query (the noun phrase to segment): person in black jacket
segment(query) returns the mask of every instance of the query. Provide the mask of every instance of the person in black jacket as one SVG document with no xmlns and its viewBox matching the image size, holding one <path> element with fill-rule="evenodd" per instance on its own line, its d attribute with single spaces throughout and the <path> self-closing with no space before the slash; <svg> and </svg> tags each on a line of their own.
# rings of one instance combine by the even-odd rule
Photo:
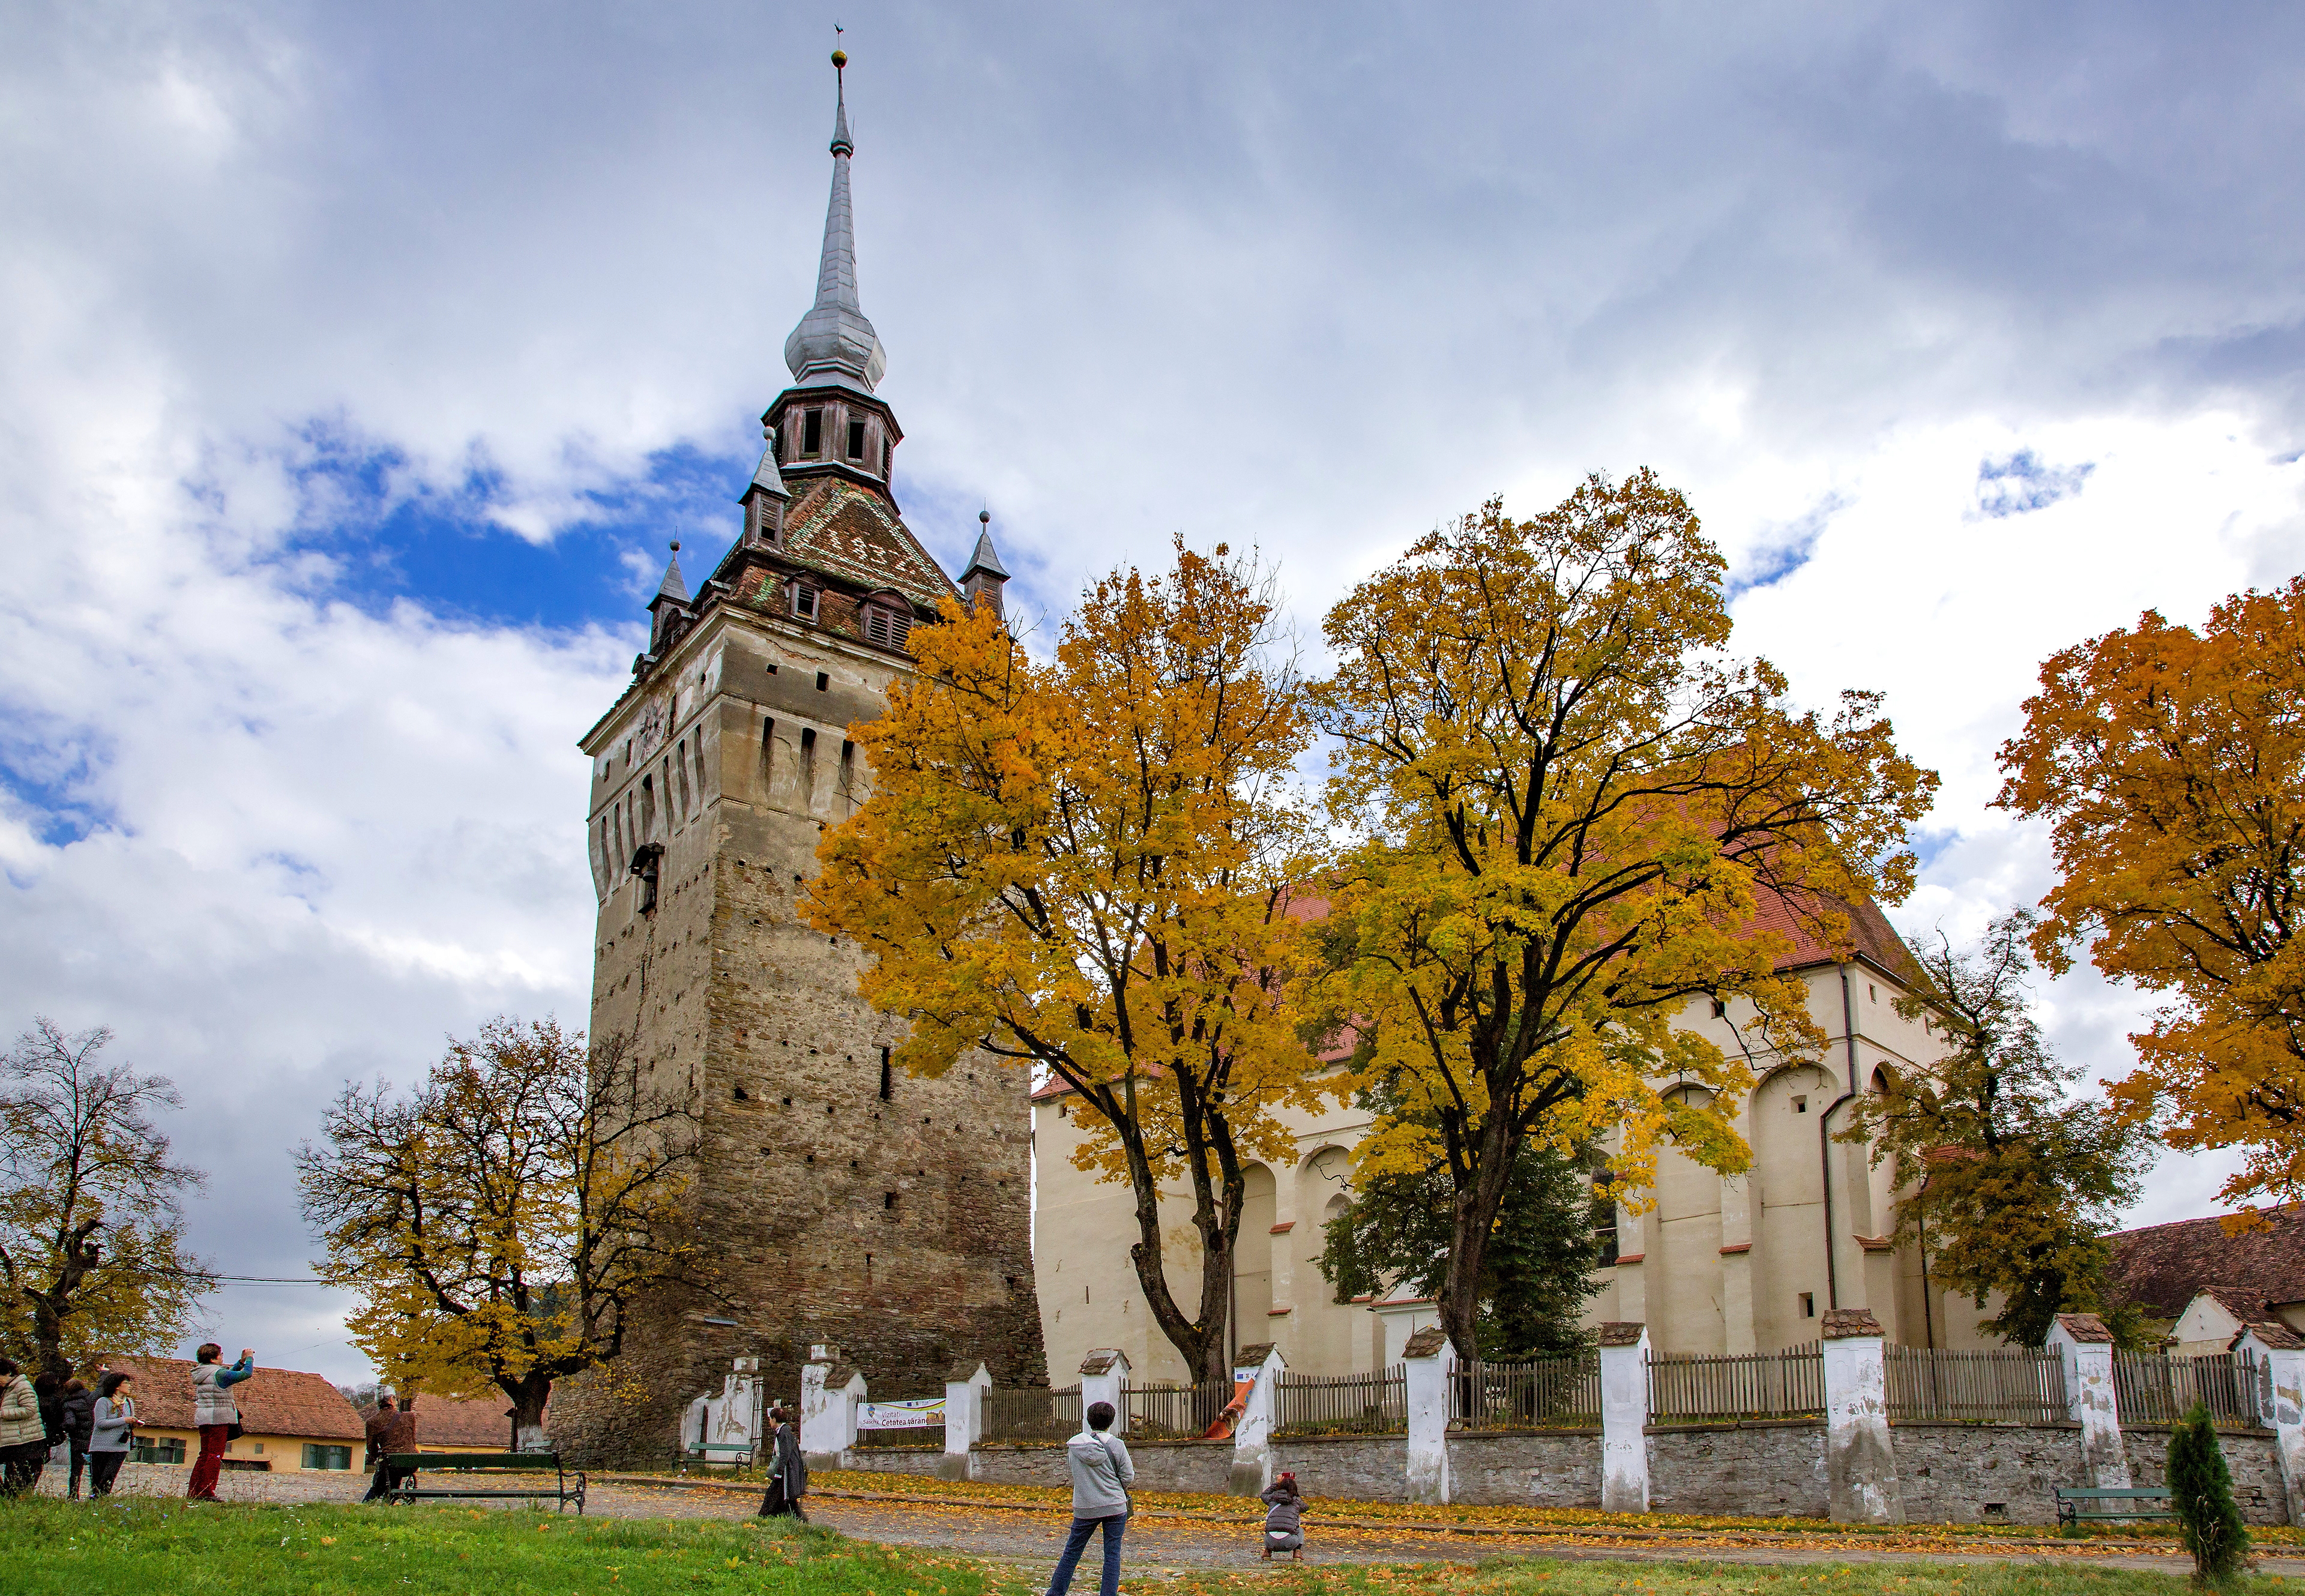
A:
<svg viewBox="0 0 2305 1596">
<path fill-rule="evenodd" d="M 70 1448 L 70 1468 L 67 1496 L 71 1499 L 79 1499 L 83 1473 L 87 1467 L 96 1394 L 76 1377 L 66 1380 L 62 1390 L 62 1419 L 64 1434 Z"/>
<path fill-rule="evenodd" d="M 771 1428 L 767 1451 L 770 1483 L 757 1515 L 763 1517 L 789 1514 L 805 1523 L 807 1518 L 800 1499 L 807 1491 L 807 1467 L 800 1448 L 797 1429 L 785 1408 L 780 1405 L 770 1407 L 767 1417 Z"/>
</svg>

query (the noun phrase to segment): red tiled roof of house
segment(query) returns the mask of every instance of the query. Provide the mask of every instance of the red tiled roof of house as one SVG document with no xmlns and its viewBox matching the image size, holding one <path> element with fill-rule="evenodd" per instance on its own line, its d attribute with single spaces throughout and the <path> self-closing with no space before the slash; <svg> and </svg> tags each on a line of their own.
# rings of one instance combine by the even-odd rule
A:
<svg viewBox="0 0 2305 1596">
<path fill-rule="evenodd" d="M 2117 1232 L 2106 1237 L 2112 1252 L 2111 1276 L 2115 1300 L 2144 1308 L 2164 1318 L 2175 1318 L 2196 1295 L 2207 1291 L 2244 1322 L 2267 1319 L 2269 1304 L 2305 1300 L 2305 1203 L 2265 1211 L 2269 1227 L 2229 1235 L 2217 1216 Z"/>
<path fill-rule="evenodd" d="M 364 1439 L 361 1417 L 340 1391 L 319 1373 L 265 1368 L 259 1364 L 251 1379 L 230 1388 L 249 1433 L 336 1441 Z M 133 1375 L 132 1392 L 142 1426 L 190 1430 L 195 1427 L 191 1373 L 195 1365 L 188 1360 L 115 1356 L 104 1360 L 105 1367 Z"/>
</svg>

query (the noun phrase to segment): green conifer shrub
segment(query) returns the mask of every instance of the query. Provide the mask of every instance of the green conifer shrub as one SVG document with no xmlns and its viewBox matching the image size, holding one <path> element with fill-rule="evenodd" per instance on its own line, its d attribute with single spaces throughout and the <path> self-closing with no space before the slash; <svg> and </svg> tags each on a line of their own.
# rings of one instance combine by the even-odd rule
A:
<svg viewBox="0 0 2305 1596">
<path fill-rule="evenodd" d="M 2197 1584 L 2221 1585 L 2231 1580 L 2245 1565 L 2250 1541 L 2233 1495 L 2230 1472 L 2206 1407 L 2197 1403 L 2175 1426 L 2167 1456 L 2166 1481 L 2185 1543 L 2195 1561 Z"/>
</svg>

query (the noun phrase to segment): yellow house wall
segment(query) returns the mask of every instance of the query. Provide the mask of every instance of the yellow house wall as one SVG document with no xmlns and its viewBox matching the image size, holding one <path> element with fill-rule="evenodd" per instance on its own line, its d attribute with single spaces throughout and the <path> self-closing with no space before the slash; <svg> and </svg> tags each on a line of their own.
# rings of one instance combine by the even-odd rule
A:
<svg viewBox="0 0 2305 1596">
<path fill-rule="evenodd" d="M 273 1473 L 298 1472 L 335 1473 L 343 1471 L 304 1470 L 302 1459 L 305 1444 L 349 1447 L 353 1471 L 361 1469 L 365 1442 L 331 1438 L 303 1438 L 266 1433 L 247 1433 L 226 1446 L 225 1456 L 228 1461 L 266 1463 Z M 174 1439 L 183 1441 L 187 1468 L 199 1456 L 200 1439 L 196 1430 L 139 1425 L 135 1433 L 139 1441 L 149 1442 Z"/>
<path fill-rule="evenodd" d="M 1870 1308 L 1892 1342 L 1968 1349 L 1997 1344 L 1977 1327 L 1993 1313 L 1932 1284 L 1925 1301 L 1918 1248 L 1878 1244 L 1894 1227 L 1898 1193 L 1867 1147 L 1831 1139 L 1848 1126 L 1852 1031 L 1858 1084 L 1870 1091 L 1877 1072 L 1892 1078 L 1939 1052 L 1922 1022 L 1897 1014 L 1898 987 L 1876 969 L 1855 964 L 1805 972 L 1810 1015 L 1830 1042 L 1816 1059 L 1782 1060 L 1755 1048 L 1749 1004 L 1714 1017 L 1707 1002 L 1688 1004 L 1676 1022 L 1748 1058 L 1758 1082 L 1735 1117 L 1754 1154 L 1748 1172 L 1728 1177 L 1666 1150 L 1653 1189 L 1631 1194 L 1619 1210 L 1620 1265 L 1602 1269 L 1585 1320 L 1640 1320 L 1658 1350 L 1710 1354 L 1773 1351 L 1817 1339 L 1828 1307 Z M 1336 1101 L 1323 1114 L 1285 1116 L 1294 1150 L 1289 1168 L 1257 1167 L 1249 1184 L 1237 1260 L 1237 1345 L 1273 1339 L 1296 1370 L 1340 1374 L 1380 1366 L 1386 1359 L 1385 1316 L 1407 1324 L 1415 1311 L 1335 1303 L 1319 1269 L 1323 1220 L 1368 1122 L 1362 1111 Z M 1052 1384 L 1068 1384 L 1088 1349 L 1120 1347 L 1141 1379 L 1181 1379 L 1182 1364 L 1147 1312 L 1127 1255 L 1137 1231 L 1127 1185 L 1098 1182 L 1071 1164 L 1081 1133 L 1068 1099 L 1035 1105 L 1035 1252 Z M 1197 1281 L 1198 1249 L 1182 1189 L 1163 1194 L 1165 1264 L 1173 1292 L 1190 1294 Z M 1830 1268 L 1824 1192 L 1829 1178 L 1833 1190 Z"/>
</svg>

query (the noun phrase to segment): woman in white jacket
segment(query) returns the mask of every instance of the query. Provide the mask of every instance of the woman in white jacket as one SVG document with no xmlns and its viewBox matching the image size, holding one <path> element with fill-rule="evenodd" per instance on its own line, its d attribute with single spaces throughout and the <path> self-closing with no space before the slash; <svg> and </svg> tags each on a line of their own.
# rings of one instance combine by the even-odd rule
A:
<svg viewBox="0 0 2305 1596">
<path fill-rule="evenodd" d="M 13 1360 L 0 1356 L 0 1497 L 15 1497 L 33 1489 L 50 1447 L 32 1380 L 23 1375 Z"/>
</svg>

